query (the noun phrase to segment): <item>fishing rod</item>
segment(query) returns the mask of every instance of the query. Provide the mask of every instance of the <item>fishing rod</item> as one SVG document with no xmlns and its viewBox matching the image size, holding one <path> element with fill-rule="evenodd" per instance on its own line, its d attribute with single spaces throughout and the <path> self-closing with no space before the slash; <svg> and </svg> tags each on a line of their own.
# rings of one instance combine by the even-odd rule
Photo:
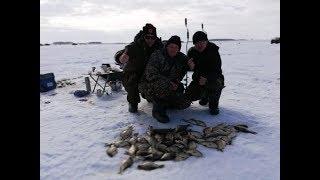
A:
<svg viewBox="0 0 320 180">
<path fill-rule="evenodd" d="M 185 26 L 187 31 L 187 35 L 186 48 L 186 54 L 187 56 L 188 49 L 189 35 L 189 31 L 187 25 L 187 18 L 185 18 Z M 185 89 L 187 87 L 188 83 L 188 71 L 185 76 L 186 77 L 185 80 Z"/>
</svg>

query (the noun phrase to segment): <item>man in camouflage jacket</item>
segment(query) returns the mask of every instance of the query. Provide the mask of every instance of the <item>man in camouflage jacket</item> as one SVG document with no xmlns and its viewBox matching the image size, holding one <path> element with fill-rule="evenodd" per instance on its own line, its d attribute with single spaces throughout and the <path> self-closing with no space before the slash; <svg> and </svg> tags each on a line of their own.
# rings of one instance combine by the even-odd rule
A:
<svg viewBox="0 0 320 180">
<path fill-rule="evenodd" d="M 144 94 L 147 100 L 153 103 L 152 116 L 160 122 L 165 123 L 169 122 L 169 118 L 166 114 L 166 109 L 169 108 L 184 109 L 190 106 L 191 101 L 184 97 L 183 93 L 184 89 L 181 81 L 186 73 L 189 69 L 187 62 L 187 56 L 180 51 L 181 47 L 181 41 L 179 36 L 172 36 L 167 42 L 164 49 L 155 51 L 151 56 L 149 61 L 147 65 L 143 76 L 139 84 L 139 88 L 140 92 Z"/>
</svg>

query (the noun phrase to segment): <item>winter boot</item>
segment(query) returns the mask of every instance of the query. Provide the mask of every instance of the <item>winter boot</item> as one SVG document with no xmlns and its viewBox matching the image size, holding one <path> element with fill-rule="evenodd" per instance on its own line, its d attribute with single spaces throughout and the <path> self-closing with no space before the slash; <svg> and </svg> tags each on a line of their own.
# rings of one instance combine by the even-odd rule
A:
<svg viewBox="0 0 320 180">
<path fill-rule="evenodd" d="M 211 115 L 217 115 L 219 114 L 219 110 L 218 105 L 219 103 L 217 98 L 209 98 L 209 111 Z"/>
<path fill-rule="evenodd" d="M 211 109 L 210 107 L 209 111 L 211 115 L 218 115 L 219 113 L 219 108 L 213 108 Z"/>
<path fill-rule="evenodd" d="M 169 118 L 166 114 L 166 111 L 164 106 L 158 103 L 155 103 L 154 101 L 153 105 L 152 116 L 158 121 L 162 123 L 167 123 L 169 122 Z"/>
<path fill-rule="evenodd" d="M 200 99 L 199 102 L 200 105 L 204 106 L 208 104 L 208 98 L 206 97 L 204 97 Z"/>
<path fill-rule="evenodd" d="M 134 113 L 136 113 L 138 108 L 138 104 L 136 103 L 129 103 L 129 110 L 128 108 L 129 112 Z"/>
</svg>

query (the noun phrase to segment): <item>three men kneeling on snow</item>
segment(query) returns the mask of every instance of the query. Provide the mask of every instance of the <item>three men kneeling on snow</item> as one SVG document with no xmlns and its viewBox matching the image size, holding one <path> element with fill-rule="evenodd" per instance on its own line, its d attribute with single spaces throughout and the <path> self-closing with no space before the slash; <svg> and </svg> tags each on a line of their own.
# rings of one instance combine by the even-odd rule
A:
<svg viewBox="0 0 320 180">
<path fill-rule="evenodd" d="M 181 47 L 181 41 L 179 36 L 172 36 L 163 47 L 155 42 L 159 43 L 159 38 L 156 37 L 156 28 L 150 24 L 146 24 L 142 31 L 137 34 L 135 40 L 140 33 L 140 43 L 134 42 L 129 45 L 123 50 L 116 53 L 115 57 L 116 61 L 124 67 L 124 74 L 131 74 L 128 76 L 124 76 L 123 82 L 128 82 L 123 84 L 128 93 L 127 99 L 129 103 L 129 111 L 133 113 L 137 112 L 137 107 L 141 97 L 131 98 L 132 94 L 141 93 L 142 97 L 153 103 L 153 107 L 152 114 L 154 118 L 163 123 L 169 122 L 169 118 L 165 111 L 170 108 L 179 109 L 184 109 L 190 106 L 191 102 L 198 100 L 200 105 L 205 105 L 209 103 L 209 110 L 210 114 L 215 115 L 219 113 L 219 101 L 222 89 L 224 88 L 224 77 L 221 68 L 221 59 L 218 51 L 219 47 L 213 43 L 209 42 L 206 34 L 200 30 L 193 35 L 193 44 L 195 45 L 188 50 L 187 56 L 180 51 Z M 191 70 L 193 71 L 192 80 L 186 90 L 181 82 L 186 73 Z M 144 72 L 138 71 L 131 71 L 136 68 L 140 65 Z M 138 64 L 132 62 L 143 62 Z M 150 56 L 146 55 L 150 52 Z"/>
</svg>

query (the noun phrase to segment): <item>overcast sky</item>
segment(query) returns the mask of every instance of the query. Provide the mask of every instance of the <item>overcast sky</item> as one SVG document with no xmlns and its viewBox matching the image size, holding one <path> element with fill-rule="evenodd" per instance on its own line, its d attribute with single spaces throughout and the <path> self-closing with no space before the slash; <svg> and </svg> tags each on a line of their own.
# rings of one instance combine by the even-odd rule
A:
<svg viewBox="0 0 320 180">
<path fill-rule="evenodd" d="M 188 26 L 190 33 L 190 40 L 195 31 L 201 30 L 201 23 L 204 23 L 204 29 L 208 34 L 209 38 L 257 39 L 270 39 L 280 35 L 280 0 L 149 0 L 48 0 L 40 0 L 40 41 L 43 43 L 50 43 L 56 41 L 62 41 L 85 42 L 91 41 L 112 42 L 131 42 L 138 31 L 147 23 L 152 23 L 157 29 L 158 36 L 164 40 L 169 38 L 173 35 L 177 35 L 186 41 L 186 28 L 184 22 L 184 18 L 188 18 Z"/>
</svg>

